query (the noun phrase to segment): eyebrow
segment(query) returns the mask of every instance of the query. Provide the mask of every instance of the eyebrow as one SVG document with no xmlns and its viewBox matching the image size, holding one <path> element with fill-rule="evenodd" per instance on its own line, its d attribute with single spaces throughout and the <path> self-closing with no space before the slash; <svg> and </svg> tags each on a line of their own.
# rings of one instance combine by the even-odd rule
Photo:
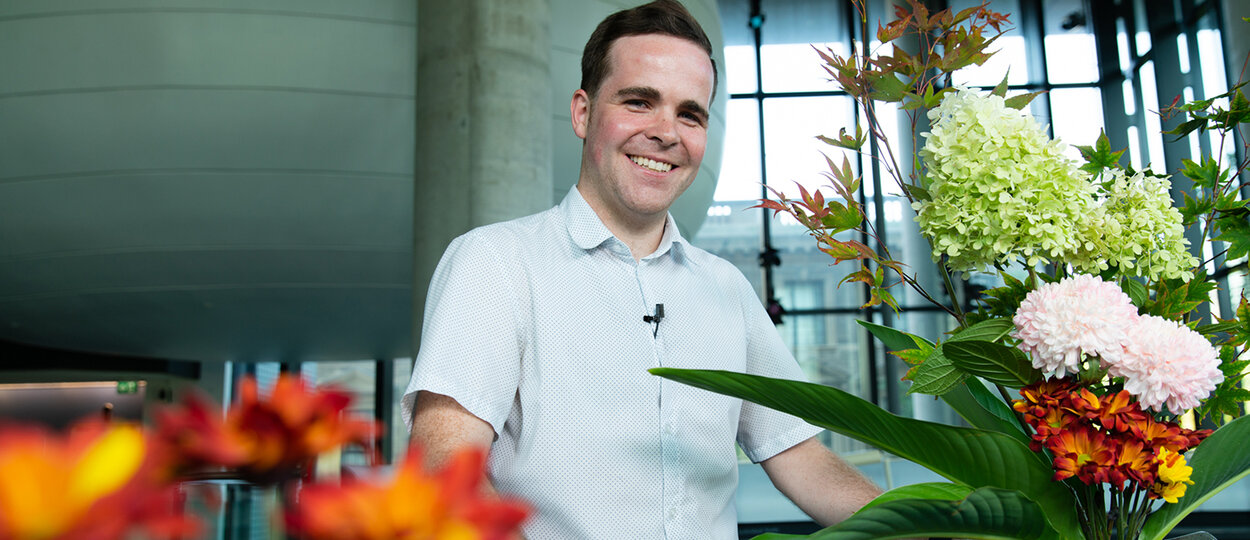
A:
<svg viewBox="0 0 1250 540">
<path fill-rule="evenodd" d="M 647 86 L 642 86 L 638 87 L 628 87 L 618 90 L 615 95 L 619 98 L 628 97 L 634 97 L 657 101 L 661 98 L 661 94 L 657 89 Z M 708 111 L 701 105 L 695 101 L 691 100 L 685 100 L 679 104 L 679 108 L 705 119 L 709 117 Z"/>
</svg>

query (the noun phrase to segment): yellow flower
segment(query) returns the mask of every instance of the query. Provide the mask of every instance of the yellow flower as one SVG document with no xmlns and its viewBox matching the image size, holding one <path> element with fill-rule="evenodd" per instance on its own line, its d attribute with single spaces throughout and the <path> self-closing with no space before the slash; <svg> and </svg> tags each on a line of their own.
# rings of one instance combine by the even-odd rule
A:
<svg viewBox="0 0 1250 540">
<path fill-rule="evenodd" d="M 1191 479 L 1193 470 L 1187 463 L 1183 456 L 1166 448 L 1160 448 L 1158 456 L 1158 470 L 1157 479 L 1152 491 L 1168 503 L 1174 503 L 1185 494 L 1187 486 L 1194 483 Z"/>
<path fill-rule="evenodd" d="M 193 531 L 194 525 L 177 513 L 173 503 L 174 487 L 152 483 L 146 468 L 149 446 L 142 430 L 137 425 L 88 421 L 74 425 L 64 436 L 31 426 L 6 426 L 0 429 L 0 538 L 12 540 L 65 540 L 87 536 L 103 540 L 118 540 L 134 529 L 145 529 L 151 533 L 185 533 Z"/>
</svg>

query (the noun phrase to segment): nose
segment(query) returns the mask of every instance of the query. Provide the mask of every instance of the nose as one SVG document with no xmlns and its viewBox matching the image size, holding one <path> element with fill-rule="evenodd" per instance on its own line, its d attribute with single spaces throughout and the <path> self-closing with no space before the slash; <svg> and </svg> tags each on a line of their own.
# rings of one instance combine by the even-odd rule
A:
<svg viewBox="0 0 1250 540">
<path fill-rule="evenodd" d="M 647 128 L 645 135 L 650 139 L 665 147 L 671 146 L 676 144 L 681 140 L 677 130 L 677 121 L 675 117 L 665 114 L 656 114 L 651 123 Z"/>
</svg>

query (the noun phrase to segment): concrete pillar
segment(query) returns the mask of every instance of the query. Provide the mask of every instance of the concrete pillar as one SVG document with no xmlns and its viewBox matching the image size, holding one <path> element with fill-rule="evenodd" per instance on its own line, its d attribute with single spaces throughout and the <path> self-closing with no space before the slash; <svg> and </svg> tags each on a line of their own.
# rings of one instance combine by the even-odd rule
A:
<svg viewBox="0 0 1250 540">
<path fill-rule="evenodd" d="M 550 46 L 550 9 L 548 0 L 421 0 L 418 7 L 414 232 L 414 338 L 418 344 L 425 296 L 430 277 L 447 243 L 473 227 L 535 213 L 552 206 L 552 164 Z"/>
</svg>

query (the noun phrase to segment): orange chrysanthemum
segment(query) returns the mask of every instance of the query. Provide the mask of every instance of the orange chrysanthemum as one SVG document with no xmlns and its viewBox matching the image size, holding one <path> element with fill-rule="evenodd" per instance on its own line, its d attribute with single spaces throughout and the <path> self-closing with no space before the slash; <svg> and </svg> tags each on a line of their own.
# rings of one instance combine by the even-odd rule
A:
<svg viewBox="0 0 1250 540">
<path fill-rule="evenodd" d="M 413 448 L 388 482 L 350 481 L 344 485 L 322 484 L 308 486 L 301 493 L 298 504 L 286 514 L 289 531 L 305 540 L 501 540 L 517 535 L 528 510 L 524 505 L 485 494 L 481 488 L 485 459 L 482 451 L 466 450 L 454 455 L 445 467 L 431 475 L 422 469 L 422 453 Z"/>
<path fill-rule="evenodd" d="M 224 420 L 212 411 L 206 401 L 190 396 L 181 406 L 160 411 L 156 423 L 164 454 L 169 457 L 169 469 L 181 473 L 203 467 L 226 467 L 237 471 L 243 478 L 258 484 L 272 484 L 295 474 L 319 455 L 347 443 L 356 443 L 368 447 L 379 431 L 375 422 L 348 418 L 344 414 L 351 400 L 349 393 L 332 388 L 312 389 L 299 376 L 283 375 L 276 382 L 267 398 L 260 397 L 256 381 L 249 377 L 240 382 L 239 399 L 229 410 Z"/>
<path fill-rule="evenodd" d="M 57 436 L 41 428 L 25 426 L 6 426 L 0 429 L 0 540 L 116 540 L 141 531 L 156 537 L 195 533 L 195 524 L 181 512 L 175 485 L 158 483 L 152 473 L 148 442 L 138 426 L 94 420 L 77 424 L 64 436 Z"/>
<path fill-rule="evenodd" d="M 1135 426 L 1148 417 L 1141 408 L 1138 402 L 1132 400 L 1129 391 L 1122 390 L 1114 394 L 1105 395 L 1099 398 L 1099 408 L 1096 418 L 1097 422 L 1105 428 L 1113 432 L 1131 432 Z"/>
<path fill-rule="evenodd" d="M 1132 424 L 1134 432 L 1151 446 L 1157 449 L 1164 448 L 1174 452 L 1182 452 L 1197 444 L 1204 436 L 1198 436 L 1196 432 L 1184 429 L 1174 423 L 1157 421 L 1148 417 L 1143 420 Z"/>
<path fill-rule="evenodd" d="M 1056 407 L 1046 410 L 1044 416 L 1030 419 L 1030 424 L 1034 429 L 1035 433 L 1030 442 L 1030 448 L 1034 451 L 1040 451 L 1050 438 L 1077 426 L 1082 421 L 1081 417 L 1074 414 L 1067 408 Z"/>
<path fill-rule="evenodd" d="M 1116 461 L 1115 465 L 1109 472 L 1108 482 L 1118 489 L 1123 490 L 1132 482 L 1139 486 L 1148 486 L 1153 485 L 1157 468 L 1157 463 L 1154 453 L 1141 440 L 1126 440 L 1116 446 Z"/>
<path fill-rule="evenodd" d="M 1043 380 L 1020 389 L 1021 399 L 1013 402 L 1013 409 L 1023 414 L 1039 417 L 1046 415 L 1046 410 L 1061 407 L 1067 402 L 1069 396 L 1078 385 L 1070 379 L 1056 378 Z"/>
<path fill-rule="evenodd" d="M 1048 440 L 1047 447 L 1054 455 L 1053 466 L 1055 470 L 1054 480 L 1059 481 L 1075 476 L 1086 484 L 1108 481 L 1110 469 L 1115 466 L 1115 457 L 1104 434 L 1089 428 L 1079 427 L 1059 433 Z"/>
</svg>

